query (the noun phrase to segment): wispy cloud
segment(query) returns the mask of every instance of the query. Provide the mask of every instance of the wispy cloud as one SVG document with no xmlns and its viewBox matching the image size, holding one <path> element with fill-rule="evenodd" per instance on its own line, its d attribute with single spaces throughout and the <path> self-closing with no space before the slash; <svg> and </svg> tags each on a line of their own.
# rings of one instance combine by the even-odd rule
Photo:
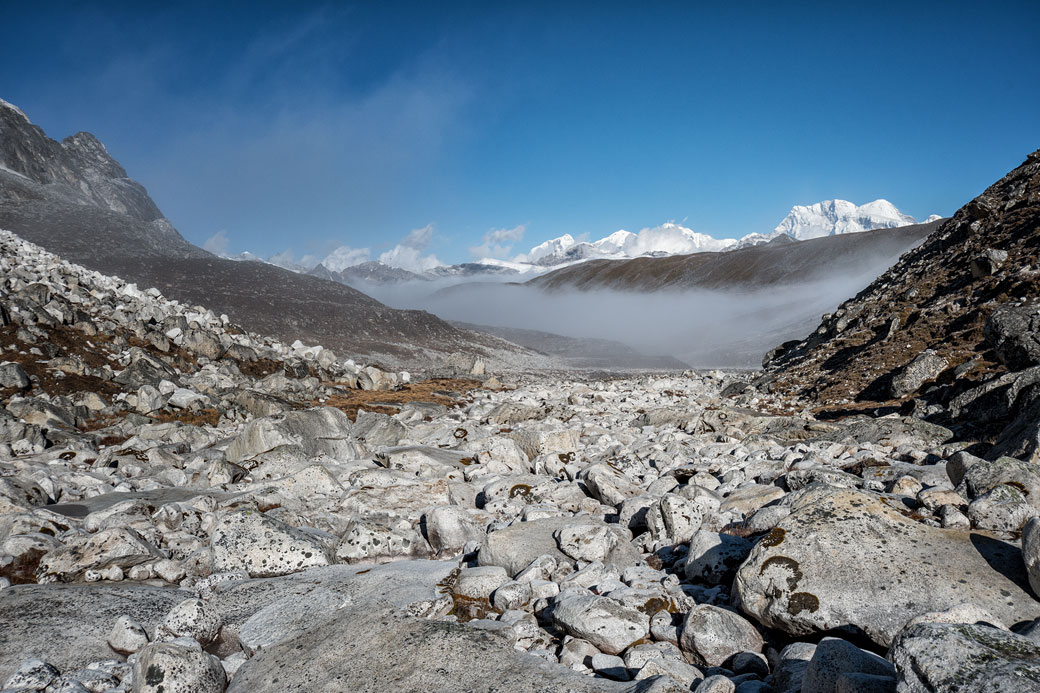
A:
<svg viewBox="0 0 1040 693">
<path fill-rule="evenodd" d="M 290 248 L 282 252 L 272 255 L 267 259 L 270 263 L 291 269 L 305 270 L 309 271 L 321 262 L 321 258 L 314 255 L 308 254 L 303 256 L 297 261 L 295 254 Z"/>
<path fill-rule="evenodd" d="M 371 252 L 369 248 L 356 248 L 344 245 L 337 248 L 327 255 L 321 262 L 326 268 L 335 272 L 343 271 L 343 269 L 370 261 L 371 257 Z"/>
<path fill-rule="evenodd" d="M 435 241 L 435 226 L 431 223 L 420 228 L 414 229 L 390 249 L 380 254 L 377 259 L 383 264 L 415 272 L 424 272 L 444 264 L 433 254 L 424 253 Z M 369 247 L 359 248 L 348 245 L 339 245 L 320 261 L 324 266 L 333 271 L 339 271 L 372 260 L 372 251 Z"/>
<path fill-rule="evenodd" d="M 400 243 L 401 246 L 422 250 L 428 247 L 432 243 L 434 232 L 434 225 L 431 223 L 423 227 L 411 231 Z"/>
<path fill-rule="evenodd" d="M 215 255 L 223 257 L 227 256 L 229 250 L 230 240 L 227 235 L 226 231 L 222 229 L 212 236 L 207 239 L 203 244 L 203 249 Z"/>
<path fill-rule="evenodd" d="M 433 241 L 434 233 L 434 225 L 431 223 L 421 228 L 413 230 L 395 247 L 379 256 L 379 261 L 389 266 L 416 272 L 426 272 L 444 264 L 433 254 L 424 254 L 423 251 L 428 248 Z"/>
<path fill-rule="evenodd" d="M 509 229 L 492 229 L 485 233 L 479 246 L 469 247 L 470 254 L 477 258 L 499 258 L 508 256 L 511 252 L 514 244 L 522 240 L 525 232 L 525 225 L 521 224 Z"/>
<path fill-rule="evenodd" d="M 135 176 L 156 192 L 163 211 L 186 236 L 199 243 L 207 225 L 217 223 L 237 238 L 249 234 L 250 250 L 265 254 L 281 248 L 286 235 L 310 244 L 335 236 L 355 247 L 368 246 L 372 236 L 404 221 L 394 214 L 439 184 L 430 174 L 454 140 L 469 131 L 462 127 L 473 92 L 472 81 L 444 60 L 437 48 L 402 53 L 399 61 L 386 60 L 381 68 L 367 71 L 350 67 L 363 62 L 361 31 L 351 11 L 325 6 L 298 18 L 295 23 L 257 33 L 238 46 L 203 80 L 192 80 L 182 65 L 195 64 L 183 43 L 164 42 L 142 54 L 115 53 L 95 79 L 100 93 L 113 95 L 120 111 L 141 114 L 164 135 L 142 158 L 126 157 Z M 147 102 L 124 90 L 127 83 L 145 85 L 149 91 Z"/>
</svg>

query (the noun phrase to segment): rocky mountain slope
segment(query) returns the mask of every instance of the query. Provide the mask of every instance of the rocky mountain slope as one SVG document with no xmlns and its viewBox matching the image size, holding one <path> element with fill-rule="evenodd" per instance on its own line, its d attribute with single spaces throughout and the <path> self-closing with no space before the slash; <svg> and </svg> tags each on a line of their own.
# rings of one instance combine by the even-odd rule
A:
<svg viewBox="0 0 1040 693">
<path fill-rule="evenodd" d="M 322 343 L 348 353 L 380 359 L 390 363 L 418 363 L 464 351 L 490 359 L 524 360 L 526 352 L 481 334 L 462 332 L 426 312 L 394 310 L 349 287 L 292 272 L 268 264 L 220 259 L 188 243 L 160 213 L 141 185 L 132 180 L 98 140 L 88 133 L 78 133 L 59 143 L 49 138 L 18 109 L 5 102 L 0 103 L 0 229 L 7 229 L 76 263 L 150 287 L 156 287 L 169 296 L 188 303 L 203 303 L 248 328 L 291 341 L 301 339 Z"/>
<path fill-rule="evenodd" d="M 60 260 L 10 234 L 0 234 L 0 623 L 0 679 L 5 689 L 166 693 L 429 690 L 664 693 L 730 691 L 951 690 L 1028 690 L 1040 664 L 1040 518 L 1040 481 L 1031 467 L 1008 459 L 989 463 L 964 452 L 953 431 L 912 418 L 817 420 L 808 414 L 762 414 L 790 402 L 755 389 L 751 374 L 697 373 L 587 380 L 523 376 L 513 381 L 401 383 L 406 377 L 341 360 L 327 350 L 248 334 L 205 308 L 188 306 Z"/>
<path fill-rule="evenodd" d="M 604 289 L 644 291 L 703 289 L 727 289 L 746 290 L 778 285 L 803 283 L 835 275 L 862 274 L 876 268 L 879 272 L 936 228 L 936 221 L 928 224 L 834 236 L 795 243 L 784 234 L 767 243 L 728 252 L 704 253 L 667 257 L 648 257 L 629 260 L 596 260 L 560 269 L 530 280 L 529 285 L 548 290 L 574 288 L 582 290 Z"/>
<path fill-rule="evenodd" d="M 1035 438 L 1035 367 L 1040 366 L 1040 349 L 1037 345 L 1037 299 L 1040 287 L 1040 152 L 1033 152 L 1024 163 L 966 205 L 857 296 L 845 302 L 806 339 L 784 345 L 766 359 L 779 389 L 816 400 L 820 407 L 839 409 L 853 405 L 903 407 L 940 421 L 955 423 L 984 442 L 997 443 L 996 452 L 1036 460 L 1038 442 Z"/>
</svg>

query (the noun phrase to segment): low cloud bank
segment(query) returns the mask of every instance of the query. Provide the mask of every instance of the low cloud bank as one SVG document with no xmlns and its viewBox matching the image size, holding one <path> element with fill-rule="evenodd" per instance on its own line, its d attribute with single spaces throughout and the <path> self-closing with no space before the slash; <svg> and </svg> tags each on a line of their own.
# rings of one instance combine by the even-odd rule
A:
<svg viewBox="0 0 1040 693">
<path fill-rule="evenodd" d="M 788 339 L 805 337 L 818 323 L 821 316 L 868 285 L 887 265 L 866 270 L 855 276 L 840 276 L 793 285 L 776 286 L 763 290 L 738 292 L 698 290 L 679 292 L 560 291 L 546 292 L 526 285 L 488 282 L 447 286 L 426 281 L 393 286 L 361 286 L 357 287 L 393 307 L 428 310 L 442 318 L 480 324 L 539 330 L 574 337 L 602 338 L 620 341 L 648 355 L 671 355 L 695 367 L 758 367 L 765 352 Z"/>
</svg>

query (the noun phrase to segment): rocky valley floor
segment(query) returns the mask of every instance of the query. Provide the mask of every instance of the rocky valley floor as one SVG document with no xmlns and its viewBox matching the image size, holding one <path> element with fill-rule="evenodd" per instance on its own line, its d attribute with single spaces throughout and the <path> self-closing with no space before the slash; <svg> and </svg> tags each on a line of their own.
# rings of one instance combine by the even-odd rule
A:
<svg viewBox="0 0 1040 693">
<path fill-rule="evenodd" d="M 248 333 L 219 316 L 62 261 L 8 233 L 0 236 L 0 684 L 19 691 L 697 691 L 701 693 L 900 691 L 1024 691 L 1040 689 L 1040 471 L 1017 458 L 979 459 L 949 429 L 908 417 L 817 419 L 781 400 L 752 386 L 757 374 L 691 371 L 614 377 L 482 373 L 482 364 L 466 364 L 451 380 L 414 382 L 409 375 L 356 364 L 319 347 L 289 346 Z"/>
</svg>

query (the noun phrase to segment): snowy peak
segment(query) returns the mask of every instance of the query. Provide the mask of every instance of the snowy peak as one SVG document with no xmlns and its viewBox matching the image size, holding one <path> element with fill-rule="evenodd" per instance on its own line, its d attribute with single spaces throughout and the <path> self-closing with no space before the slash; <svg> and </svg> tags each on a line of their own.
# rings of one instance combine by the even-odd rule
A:
<svg viewBox="0 0 1040 693">
<path fill-rule="evenodd" d="M 738 242 L 732 239 L 716 239 L 706 234 L 699 233 L 675 223 L 669 222 L 655 227 L 645 228 L 636 233 L 625 230 L 616 231 L 601 239 L 590 242 L 577 242 L 569 233 L 537 245 L 527 253 L 514 258 L 514 262 L 549 267 L 589 259 L 627 259 L 642 256 L 671 255 L 728 250 Z"/>
<path fill-rule="evenodd" d="M 546 241 L 534 247 L 527 254 L 517 258 L 519 262 L 537 263 L 548 258 L 561 257 L 571 248 L 576 245 L 575 239 L 569 234 L 565 234 L 557 238 Z"/>
<path fill-rule="evenodd" d="M 786 234 L 797 240 L 804 240 L 833 235 L 866 231 L 875 229 L 900 227 L 916 223 L 913 217 L 902 213 L 891 203 L 883 199 L 879 199 L 860 206 L 846 200 L 834 199 L 807 206 L 796 205 L 774 230 L 775 234 Z"/>
<path fill-rule="evenodd" d="M 710 235 L 699 233 L 675 223 L 669 222 L 656 227 L 643 229 L 637 234 L 630 234 L 623 250 L 626 255 L 633 257 L 644 255 L 673 255 L 726 250 L 737 243 L 732 239 L 716 239 Z"/>
<path fill-rule="evenodd" d="M 619 230 L 596 242 L 592 245 L 604 252 L 609 253 L 623 253 L 637 242 L 638 235 L 629 231 L 623 230 Z"/>
</svg>

